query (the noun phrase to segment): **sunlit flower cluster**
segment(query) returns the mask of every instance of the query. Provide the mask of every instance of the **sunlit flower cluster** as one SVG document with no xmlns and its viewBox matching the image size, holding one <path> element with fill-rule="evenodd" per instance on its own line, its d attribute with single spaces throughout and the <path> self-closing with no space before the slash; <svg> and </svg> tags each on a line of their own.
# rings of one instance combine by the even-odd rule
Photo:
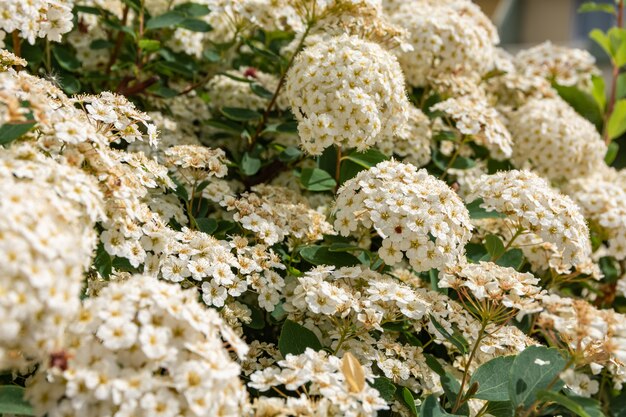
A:
<svg viewBox="0 0 626 417">
<path fill-rule="evenodd" d="M 511 114 L 508 126 L 513 138 L 513 152 L 512 161 L 519 168 L 531 168 L 541 175 L 556 181 L 583 176 L 592 172 L 604 163 L 604 157 L 606 153 L 606 147 L 594 125 L 580 115 L 561 98 L 533 99 Z"/>
<path fill-rule="evenodd" d="M 505 215 L 514 222 L 514 235 L 519 235 L 529 232 L 537 235 L 546 242 L 553 244 L 560 253 L 564 264 L 570 267 L 587 262 L 590 256 L 591 250 L 589 230 L 579 207 L 568 197 L 551 188 L 546 180 L 528 171 L 511 170 L 490 175 L 483 176 L 477 185 L 470 199 L 483 198 L 481 206 L 490 211 L 496 211 Z"/>
<path fill-rule="evenodd" d="M 3 214 L 0 219 L 0 311 L 3 319 L 0 325 L 0 368 L 17 367 L 40 360 L 61 347 L 67 322 L 78 313 L 83 274 L 90 266 L 91 253 L 95 248 L 97 237 L 93 229 L 96 221 L 103 219 L 102 200 L 96 181 L 74 168 L 59 163 L 27 149 L 0 150 L 0 208 Z"/>
<path fill-rule="evenodd" d="M 240 368 L 231 358 L 229 350 L 242 357 L 247 353 L 247 345 L 226 326 L 215 311 L 205 309 L 197 302 L 195 293 L 147 276 L 135 276 L 125 281 L 110 284 L 98 297 L 88 299 L 84 304 L 79 318 L 69 326 L 67 350 L 62 353 L 65 357 L 52 360 L 48 369 L 40 371 L 29 384 L 27 395 L 40 415 L 60 416 L 75 413 L 84 415 L 195 416 L 218 415 L 240 417 L 248 396 L 239 378 Z"/>
<path fill-rule="evenodd" d="M 411 1 L 395 2 L 398 6 L 389 9 L 392 21 L 410 32 L 409 42 L 414 51 L 399 53 L 398 58 L 409 84 L 415 86 L 422 86 L 426 84 L 429 77 L 439 73 L 451 73 L 461 71 L 474 71 L 482 74 L 490 69 L 494 58 L 494 45 L 498 43 L 497 34 L 492 24 L 477 7 L 469 2 L 446 2 L 409 0 Z"/>
<path fill-rule="evenodd" d="M 15 0 L 5 0 L 0 5 L 0 30 L 10 34 L 14 31 L 18 31 L 21 37 L 27 40 L 30 44 L 34 44 L 37 38 L 46 38 L 51 41 L 60 42 L 63 34 L 69 32 L 73 26 L 73 21 L 72 8 L 74 4 L 74 0 L 59 0 L 55 1 L 43 0 L 33 0 L 29 1 Z"/>
<path fill-rule="evenodd" d="M 404 79 L 396 58 L 376 44 L 364 41 L 355 36 L 344 35 L 325 40 L 307 48 L 299 54 L 289 72 L 285 92 L 298 123 L 298 130 L 303 147 L 309 154 L 318 155 L 326 148 L 333 145 L 351 147 L 364 150 L 378 142 L 392 140 L 407 124 L 409 104 L 405 94 Z"/>
<path fill-rule="evenodd" d="M 471 228 L 468 212 L 458 196 L 444 183 L 431 176 L 424 170 L 417 170 L 414 166 L 393 161 L 381 163 L 370 169 L 362 172 L 342 185 L 337 194 L 335 227 L 341 234 L 346 235 L 356 230 L 359 223 L 368 228 L 372 226 L 383 239 L 382 245 L 378 252 L 380 257 L 390 266 L 400 262 L 405 255 L 415 271 L 424 271 L 454 263 L 462 253 L 464 245 L 469 240 Z"/>
</svg>

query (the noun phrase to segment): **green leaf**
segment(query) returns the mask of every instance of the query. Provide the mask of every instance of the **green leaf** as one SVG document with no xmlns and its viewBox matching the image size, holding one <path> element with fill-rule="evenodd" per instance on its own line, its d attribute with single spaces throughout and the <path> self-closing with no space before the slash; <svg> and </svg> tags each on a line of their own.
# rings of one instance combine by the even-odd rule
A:
<svg viewBox="0 0 626 417">
<path fill-rule="evenodd" d="M 408 388 L 404 387 L 403 388 L 401 393 L 402 397 L 402 398 L 405 404 L 409 409 L 411 413 L 415 416 L 418 416 L 418 412 L 413 394 L 411 392 Z"/>
<path fill-rule="evenodd" d="M 610 409 L 612 417 L 626 417 L 626 390 L 622 390 L 616 397 L 611 398 L 610 405 Z"/>
<path fill-rule="evenodd" d="M 616 27 L 612 27 L 608 32 L 608 35 L 610 42 L 612 50 L 612 56 L 615 66 L 622 67 L 626 62 L 626 29 Z"/>
<path fill-rule="evenodd" d="M 487 413 L 495 417 L 514 417 L 514 410 L 511 401 L 489 401 L 487 408 Z"/>
<path fill-rule="evenodd" d="M 147 21 L 145 25 L 145 30 L 151 30 L 174 26 L 180 23 L 186 19 L 185 15 L 178 11 L 170 11 L 158 16 L 152 18 Z"/>
<path fill-rule="evenodd" d="M 605 157 L 605 162 L 607 165 L 611 165 L 615 160 L 618 154 L 619 150 L 619 144 L 616 142 L 612 142 L 610 143 L 609 143 Z"/>
<path fill-rule="evenodd" d="M 203 20 L 191 18 L 186 18 L 176 26 L 195 32 L 208 32 L 213 29 L 211 25 Z"/>
<path fill-rule="evenodd" d="M 600 4 L 593 1 L 583 3 L 577 10 L 578 13 L 599 12 L 603 12 L 611 14 L 615 14 L 616 13 L 614 5 L 606 4 Z"/>
<path fill-rule="evenodd" d="M 273 93 L 268 90 L 260 84 L 258 83 L 252 83 L 251 82 L 250 87 L 253 92 L 253 93 L 262 98 L 267 99 L 272 99 L 273 97 Z"/>
<path fill-rule="evenodd" d="M 466 208 L 468 209 L 469 214 L 472 219 L 499 218 L 503 218 L 507 216 L 494 210 L 493 211 L 489 211 L 482 207 L 481 206 L 485 201 L 481 198 L 475 200 L 470 203 L 466 204 Z"/>
<path fill-rule="evenodd" d="M 59 66 L 68 71 L 75 71 L 79 69 L 81 65 L 80 61 L 76 57 L 72 51 L 68 48 L 60 45 L 56 45 L 52 48 L 52 52 Z"/>
<path fill-rule="evenodd" d="M 90 49 L 95 50 L 104 49 L 108 49 L 114 47 L 114 43 L 104 39 L 94 39 L 90 44 Z"/>
<path fill-rule="evenodd" d="M 388 402 L 392 402 L 394 398 L 397 389 L 391 380 L 383 376 L 379 376 L 381 377 L 376 377 L 374 382 L 370 385 L 378 391 L 380 395 L 384 400 Z"/>
<path fill-rule="evenodd" d="M 195 221 L 200 231 L 207 234 L 212 234 L 216 231 L 218 227 L 218 223 L 215 219 L 211 218 L 196 218 Z"/>
<path fill-rule="evenodd" d="M 592 89 L 591 93 L 599 109 L 603 112 L 606 106 L 605 83 L 604 78 L 600 76 L 596 75 L 592 75 Z"/>
<path fill-rule="evenodd" d="M 505 251 L 505 247 L 501 239 L 497 235 L 490 234 L 485 237 L 485 241 L 484 243 L 488 253 L 492 259 L 497 259 L 503 255 Z"/>
<path fill-rule="evenodd" d="M 243 156 L 240 165 L 241 170 L 244 175 L 249 176 L 255 175 L 261 167 L 261 160 L 257 158 L 252 156 L 247 152 Z"/>
<path fill-rule="evenodd" d="M 562 86 L 554 83 L 553 86 L 561 97 L 578 113 L 600 129 L 603 122 L 603 113 L 596 100 L 592 95 L 573 86 Z M 604 90 L 601 94 L 604 95 Z"/>
<path fill-rule="evenodd" d="M 27 122 L 21 123 L 8 123 L 0 126 L 0 145 L 4 145 L 8 144 L 24 135 L 34 127 L 37 122 L 31 121 Z"/>
<path fill-rule="evenodd" d="M 594 29 L 589 33 L 589 37 L 597 43 L 605 52 L 609 57 L 613 58 L 613 52 L 611 47 L 611 43 L 607 34 L 605 34 L 602 30 L 598 29 Z"/>
<path fill-rule="evenodd" d="M 524 262 L 524 255 L 522 250 L 518 248 L 514 248 L 509 250 L 497 259 L 496 264 L 505 267 L 510 267 L 519 270 Z"/>
<path fill-rule="evenodd" d="M 75 94 L 80 91 L 81 85 L 80 81 L 75 77 L 68 72 L 61 73 L 59 78 L 59 82 L 64 92 L 68 94 Z"/>
<path fill-rule="evenodd" d="M 160 41 L 156 40 L 148 39 L 142 39 L 138 41 L 138 45 L 139 47 L 147 52 L 152 52 L 156 51 L 160 49 L 161 45 Z"/>
<path fill-rule="evenodd" d="M 465 354 L 469 352 L 469 344 L 465 338 L 456 330 L 451 334 L 438 322 L 432 314 L 430 314 L 430 319 L 437 331 L 442 334 L 445 338 L 457 348 L 460 353 Z"/>
<path fill-rule="evenodd" d="M 345 156 L 345 159 L 352 161 L 366 169 L 368 169 L 376 165 L 381 162 L 388 160 L 388 158 L 386 155 L 374 148 L 371 148 L 364 152 L 360 152 L 354 151 L 349 154 Z"/>
<path fill-rule="evenodd" d="M 298 132 L 297 127 L 297 122 L 295 121 L 289 121 L 279 125 L 276 127 L 276 131 L 282 133 L 296 133 Z"/>
<path fill-rule="evenodd" d="M 610 116 L 606 126 L 609 139 L 613 140 L 614 139 L 622 135 L 626 130 L 626 99 L 621 99 L 616 101 L 611 116 Z"/>
<path fill-rule="evenodd" d="M 300 182 L 304 188 L 310 191 L 323 191 L 334 190 L 336 186 L 336 181 L 325 171 L 321 169 L 317 168 L 304 168 L 301 172 L 300 178 Z"/>
<path fill-rule="evenodd" d="M 537 398 L 537 392 L 547 389 L 548 385 L 563 371 L 566 361 L 556 349 L 542 346 L 530 346 L 516 356 L 514 361 L 509 371 L 509 393 L 511 401 L 515 407 L 522 406 L 527 409 Z M 558 391 L 563 384 L 558 378 L 557 381 L 551 388 Z"/>
<path fill-rule="evenodd" d="M 463 170 L 472 168 L 476 165 L 476 161 L 470 158 L 465 157 L 458 155 L 450 166 L 451 158 L 440 152 L 439 150 L 435 149 L 433 152 L 432 159 L 436 166 L 442 170 L 446 170 L 448 168 L 458 169 Z"/>
<path fill-rule="evenodd" d="M 221 107 L 220 111 L 223 115 L 229 119 L 236 121 L 251 121 L 261 119 L 262 115 L 256 111 L 244 108 L 226 107 Z"/>
<path fill-rule="evenodd" d="M 445 369 L 442 366 L 437 359 L 433 355 L 425 353 L 424 355 L 426 363 L 429 367 L 432 370 L 440 376 L 444 376 L 446 373 Z"/>
<path fill-rule="evenodd" d="M 599 259 L 599 266 L 604 276 L 605 282 L 616 282 L 620 275 L 619 270 L 619 266 L 615 260 L 611 257 L 606 256 Z"/>
<path fill-rule="evenodd" d="M 349 266 L 354 266 L 360 264 L 360 261 L 354 256 L 346 252 L 332 252 L 328 246 L 311 245 L 303 248 L 299 252 L 302 258 L 313 265 L 333 265 L 338 267 Z"/>
<path fill-rule="evenodd" d="M 298 148 L 294 147 L 287 147 L 281 152 L 278 159 L 284 162 L 291 162 L 297 160 L 302 154 L 302 153 Z"/>
<path fill-rule="evenodd" d="M 571 411 L 580 417 L 603 417 L 605 416 L 598 401 L 590 398 L 575 396 L 567 396 L 557 392 L 543 390 L 538 392 L 538 399 L 547 402 L 553 402 L 562 406 Z"/>
<path fill-rule="evenodd" d="M 175 7 L 174 10 L 178 11 L 189 17 L 198 17 L 206 15 L 210 13 L 210 9 L 205 5 L 191 2 L 180 4 Z"/>
<path fill-rule="evenodd" d="M 30 416 L 35 416 L 32 406 L 24 399 L 24 388 L 12 385 L 0 386 L 0 414 L 12 414 Z"/>
<path fill-rule="evenodd" d="M 461 416 L 457 414 L 451 414 L 446 412 L 441 406 L 436 396 L 434 395 L 429 395 L 422 403 L 419 416 L 422 417 L 438 417 Z"/>
<path fill-rule="evenodd" d="M 113 266 L 112 265 L 112 260 L 111 256 L 107 253 L 102 244 L 99 244 L 96 253 L 94 260 L 94 267 L 102 277 L 106 279 L 111 275 Z"/>
<path fill-rule="evenodd" d="M 509 401 L 509 392 L 508 388 L 509 376 L 508 378 L 510 368 L 514 362 L 515 356 L 500 356 L 487 362 L 482 365 L 475 371 L 470 380 L 469 386 L 478 382 L 478 391 L 472 396 L 474 398 L 491 401 Z"/>
<path fill-rule="evenodd" d="M 278 347 L 284 358 L 288 354 L 298 355 L 305 352 L 306 348 L 310 348 L 318 351 L 322 349 L 322 345 L 316 335 L 312 331 L 301 325 L 290 320 L 286 320 L 283 325 L 278 342 Z"/>
</svg>

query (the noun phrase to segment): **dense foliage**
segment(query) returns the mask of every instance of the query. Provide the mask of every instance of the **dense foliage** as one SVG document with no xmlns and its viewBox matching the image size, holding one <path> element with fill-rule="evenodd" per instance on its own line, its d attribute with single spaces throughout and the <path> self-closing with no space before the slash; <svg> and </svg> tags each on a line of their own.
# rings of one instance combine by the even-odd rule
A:
<svg viewBox="0 0 626 417">
<path fill-rule="evenodd" d="M 622 29 L 623 5 L 586 4 L 581 11 L 615 14 L 617 27 L 590 33 L 610 58 L 614 73 L 605 83 L 590 53 L 545 43 L 511 56 L 500 47 L 497 30 L 476 4 L 463 0 L 1 0 L 0 9 L 0 138 L 0 413 L 57 417 L 298 416 L 626 416 L 626 187 L 626 173 L 610 166 L 619 151 L 615 140 L 626 132 L 626 88 L 620 70 L 626 63 L 626 29 Z"/>
</svg>

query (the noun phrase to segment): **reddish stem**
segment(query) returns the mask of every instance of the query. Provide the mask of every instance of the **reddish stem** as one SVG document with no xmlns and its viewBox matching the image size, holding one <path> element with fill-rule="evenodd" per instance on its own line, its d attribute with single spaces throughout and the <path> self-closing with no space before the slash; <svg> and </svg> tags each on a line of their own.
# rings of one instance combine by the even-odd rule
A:
<svg viewBox="0 0 626 417">
<path fill-rule="evenodd" d="M 615 62 L 613 62 L 612 75 L 612 80 L 610 90 L 610 94 L 609 101 L 607 104 L 607 109 L 605 117 L 604 139 L 607 146 L 611 140 L 608 135 L 608 129 L 605 127 L 612 114 L 616 100 L 617 85 L 617 81 L 619 76 L 620 68 Z M 624 11 L 624 0 L 620 0 L 618 5 L 617 20 L 617 27 L 621 29 L 623 25 Z"/>
</svg>

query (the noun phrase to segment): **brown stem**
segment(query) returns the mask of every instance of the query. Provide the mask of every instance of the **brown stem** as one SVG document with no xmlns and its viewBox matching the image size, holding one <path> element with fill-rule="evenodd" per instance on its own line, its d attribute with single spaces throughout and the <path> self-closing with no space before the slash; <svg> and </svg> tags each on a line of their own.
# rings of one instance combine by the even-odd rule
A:
<svg viewBox="0 0 626 417">
<path fill-rule="evenodd" d="M 295 51 L 291 57 L 287 65 L 282 73 L 278 84 L 270 101 L 263 114 L 262 120 L 258 124 L 256 130 L 249 143 L 249 150 L 253 147 L 261 133 L 265 127 L 269 118 L 269 114 L 277 101 L 279 94 L 283 86 L 286 81 L 286 77 L 289 69 L 293 63 L 296 57 L 303 47 L 306 37 L 307 37 L 312 26 L 309 23 Z"/>
<path fill-rule="evenodd" d="M 479 332 L 478 337 L 474 345 L 467 362 L 465 366 L 460 388 L 456 398 L 455 403 L 451 411 L 454 413 L 458 410 L 463 403 L 463 394 L 464 388 L 467 382 L 470 366 L 473 360 L 481 341 L 485 335 L 485 330 L 487 325 L 487 321 L 483 321 L 481 324 L 481 328 Z"/>
<path fill-rule="evenodd" d="M 151 86 L 158 82 L 160 78 L 156 75 L 154 75 L 149 78 L 145 80 L 140 82 L 136 82 L 131 86 L 128 85 L 128 82 L 121 84 L 116 91 L 119 94 L 127 96 L 139 94 L 147 89 Z"/>
<path fill-rule="evenodd" d="M 116 62 L 120 52 L 125 36 L 125 32 L 120 30 L 117 35 L 117 36 L 114 48 L 106 68 L 105 71 L 106 74 L 110 74 L 112 67 Z M 125 25 L 126 23 L 129 11 L 129 6 L 125 6 L 123 12 L 122 21 L 122 25 Z"/>
<path fill-rule="evenodd" d="M 15 56 L 21 57 L 21 40 L 20 38 L 17 30 L 12 31 L 13 52 Z"/>
<path fill-rule="evenodd" d="M 609 100 L 607 104 L 607 110 L 605 114 L 604 127 L 604 140 L 607 145 L 610 143 L 611 139 L 608 135 L 607 123 L 611 116 L 613 111 L 616 100 L 617 86 L 617 81 L 619 76 L 620 68 L 613 59 L 612 76 Z M 621 29 L 623 25 L 624 11 L 624 0 L 620 0 L 618 4 L 617 21 L 617 27 Z"/>
</svg>

